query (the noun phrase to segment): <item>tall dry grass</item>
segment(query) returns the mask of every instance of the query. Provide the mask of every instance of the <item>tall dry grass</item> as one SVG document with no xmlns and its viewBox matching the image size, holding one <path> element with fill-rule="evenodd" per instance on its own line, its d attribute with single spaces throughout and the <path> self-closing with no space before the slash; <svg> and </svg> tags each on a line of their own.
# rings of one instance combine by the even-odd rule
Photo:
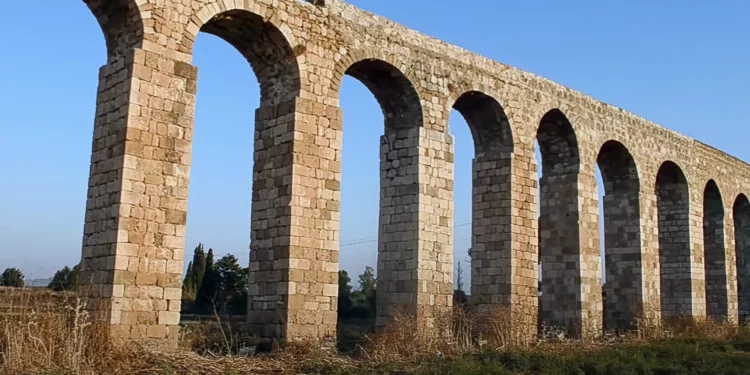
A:
<svg viewBox="0 0 750 375">
<path fill-rule="evenodd" d="M 30 288 L 14 289 L 0 288 L 0 375 L 51 374 L 199 374 L 216 374 L 239 373 L 257 374 L 274 373 L 294 373 L 288 364 L 292 363 L 290 356 L 282 354 L 261 359 L 233 356 L 202 356 L 184 347 L 175 350 L 157 349 L 136 344 L 115 345 L 108 340 L 105 329 L 92 323 L 85 308 L 84 301 L 74 294 L 54 293 L 44 289 Z"/>
<path fill-rule="evenodd" d="M 523 328 L 529 315 L 506 308 L 498 308 L 480 313 L 457 307 L 428 312 L 430 319 L 420 319 L 408 314 L 398 314 L 388 327 L 364 338 L 357 355 L 353 357 L 341 356 L 318 342 L 294 343 L 269 354 L 248 356 L 238 354 L 243 333 L 227 323 L 217 322 L 220 332 L 208 333 L 211 329 L 204 323 L 183 328 L 183 341 L 178 349 L 159 349 L 132 344 L 124 346 L 110 344 L 103 328 L 91 323 L 82 299 L 75 295 L 34 289 L 0 289 L 0 375 L 31 374 L 225 374 L 237 373 L 258 374 L 296 374 L 311 368 L 347 369 L 356 373 L 357 368 L 397 363 L 417 365 L 425 358 L 454 357 L 481 351 L 537 351 L 552 352 L 566 350 L 593 349 L 614 343 L 605 340 L 582 343 L 559 334 L 565 330 L 546 327 L 530 342 Z M 637 319 L 634 331 L 618 336 L 618 342 L 632 343 L 670 338 L 691 337 L 730 339 L 744 333 L 736 324 L 705 320 L 679 319 L 662 324 L 657 314 L 648 313 Z M 205 350 L 218 347 L 224 350 Z"/>
<path fill-rule="evenodd" d="M 510 307 L 495 307 L 482 312 L 474 312 L 465 306 L 449 309 L 442 308 L 424 312 L 431 319 L 417 319 L 415 314 L 397 312 L 387 326 L 374 334 L 366 336 L 361 351 L 365 359 L 380 363 L 405 360 L 412 360 L 424 357 L 445 356 L 454 356 L 481 350 L 495 350 L 524 349 L 532 346 L 535 341 L 529 340 L 528 317 L 534 315 L 517 308 L 514 312 Z"/>
</svg>

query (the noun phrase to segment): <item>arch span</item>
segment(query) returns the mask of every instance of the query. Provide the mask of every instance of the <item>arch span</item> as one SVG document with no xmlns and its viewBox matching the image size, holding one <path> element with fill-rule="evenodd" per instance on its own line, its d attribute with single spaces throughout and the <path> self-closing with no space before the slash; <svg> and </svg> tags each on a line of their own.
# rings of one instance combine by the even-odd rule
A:
<svg viewBox="0 0 750 375">
<path fill-rule="evenodd" d="M 604 186 L 603 208 L 605 272 L 606 282 L 604 286 L 606 297 L 604 319 L 604 328 L 621 330 L 630 328 L 642 305 L 643 297 L 643 277 L 641 269 L 640 196 L 640 180 L 635 162 L 629 150 L 621 142 L 610 140 L 603 144 L 597 157 L 597 163 L 601 172 Z"/>
<path fill-rule="evenodd" d="M 234 47 L 246 58 L 253 70 L 260 84 L 261 94 L 261 106 L 280 103 L 291 100 L 300 95 L 301 88 L 300 79 L 300 71 L 296 54 L 288 40 L 277 26 L 254 13 L 241 9 L 234 9 L 219 13 L 210 18 L 200 27 L 200 31 L 219 37 Z"/>
<path fill-rule="evenodd" d="M 552 109 L 543 116 L 537 131 L 537 140 L 539 144 L 542 160 L 542 176 L 567 175 L 565 174 L 577 173 L 580 169 L 580 158 L 577 138 L 570 122 L 563 112 L 559 109 Z"/>
<path fill-rule="evenodd" d="M 375 97 L 382 109 L 385 120 L 385 129 L 386 133 L 393 131 L 422 127 L 424 122 L 421 102 L 418 94 L 411 80 L 396 66 L 389 62 L 384 60 L 368 58 L 354 62 L 344 70 L 345 75 L 349 75 L 364 84 Z M 340 83 L 334 83 L 335 87 L 340 88 Z"/>
<path fill-rule="evenodd" d="M 475 155 L 479 157 L 485 154 L 507 154 L 513 152 L 513 138 L 510 124 L 503 106 L 493 97 L 479 91 L 468 91 L 458 97 L 453 106 L 465 119 L 472 134 L 475 151 Z"/>
<path fill-rule="evenodd" d="M 123 56 L 131 49 L 140 47 L 143 43 L 144 33 L 143 13 L 137 0 L 85 0 L 85 2 L 97 20 L 103 32 L 107 49 L 107 55 L 108 61 L 114 60 Z"/>
<path fill-rule="evenodd" d="M 692 311 L 691 252 L 690 248 L 689 195 L 688 182 L 681 168 L 675 163 L 671 161 L 665 161 L 657 172 L 656 189 L 658 220 L 660 272 L 661 309 L 663 318 L 670 318 L 682 316 L 692 316 Z"/>
</svg>

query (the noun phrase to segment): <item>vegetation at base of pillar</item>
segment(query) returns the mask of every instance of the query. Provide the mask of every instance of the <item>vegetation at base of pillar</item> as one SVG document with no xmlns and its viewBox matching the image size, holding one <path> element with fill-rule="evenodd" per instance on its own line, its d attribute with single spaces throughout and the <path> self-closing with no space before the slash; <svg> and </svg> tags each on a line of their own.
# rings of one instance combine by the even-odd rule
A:
<svg viewBox="0 0 750 375">
<path fill-rule="evenodd" d="M 55 291 L 73 291 L 77 290 L 78 286 L 79 272 L 79 265 L 75 265 L 72 269 L 67 266 L 56 272 L 48 286 L 51 289 Z"/>
<path fill-rule="evenodd" d="M 351 280 L 346 270 L 339 271 L 339 292 L 338 309 L 339 317 L 345 319 L 351 318 L 366 319 L 371 319 L 375 317 L 376 295 L 376 279 L 374 274 L 374 270 L 370 267 L 366 267 L 364 272 L 358 277 L 359 281 L 359 289 L 352 291 Z"/>
<path fill-rule="evenodd" d="M 19 269 L 15 268 L 7 268 L 2 274 L 1 281 L 2 279 L 2 285 L 6 287 L 24 287 L 25 283 L 23 273 Z"/>
<path fill-rule="evenodd" d="M 224 256 L 217 261 L 214 261 L 214 250 L 210 248 L 207 254 L 204 250 L 202 243 L 195 248 L 193 259 L 189 264 L 183 284 L 182 313 L 206 315 L 216 313 L 236 315 L 245 315 L 247 311 L 247 290 L 248 268 L 241 267 L 237 258 L 230 254 Z"/>
</svg>

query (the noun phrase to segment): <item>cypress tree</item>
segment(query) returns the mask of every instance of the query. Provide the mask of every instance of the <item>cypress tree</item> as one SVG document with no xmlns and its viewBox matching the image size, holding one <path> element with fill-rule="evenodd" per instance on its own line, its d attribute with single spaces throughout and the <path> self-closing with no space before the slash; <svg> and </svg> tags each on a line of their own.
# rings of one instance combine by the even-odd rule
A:
<svg viewBox="0 0 750 375">
<path fill-rule="evenodd" d="M 194 295 L 196 295 L 202 283 L 204 277 L 206 266 L 206 255 L 203 249 L 203 244 L 201 243 L 195 248 L 194 252 L 192 272 L 192 283 L 191 287 Z"/>
<path fill-rule="evenodd" d="M 204 313 L 210 313 L 213 309 L 213 304 L 219 285 L 220 280 L 214 264 L 214 256 L 213 249 L 209 249 L 205 262 L 204 276 L 199 288 L 196 301 L 197 309 Z"/>
<path fill-rule="evenodd" d="M 190 260 L 182 287 L 183 292 L 182 295 L 182 301 L 194 301 L 194 292 L 193 269 L 193 262 Z"/>
</svg>

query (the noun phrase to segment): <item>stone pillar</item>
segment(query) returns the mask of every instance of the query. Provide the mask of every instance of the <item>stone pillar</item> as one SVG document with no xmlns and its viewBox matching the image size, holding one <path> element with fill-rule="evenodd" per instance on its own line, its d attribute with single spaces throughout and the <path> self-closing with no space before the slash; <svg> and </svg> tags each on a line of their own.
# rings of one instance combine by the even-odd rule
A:
<svg viewBox="0 0 750 375">
<path fill-rule="evenodd" d="M 637 320 L 634 324 L 641 325 L 661 325 L 661 293 L 659 235 L 658 227 L 659 219 L 657 205 L 657 197 L 653 190 L 653 184 L 648 188 L 642 188 L 640 194 L 640 214 L 641 222 L 640 227 L 642 252 L 641 257 L 643 276 L 641 285 L 643 292 L 643 304 L 634 315 Z"/>
<path fill-rule="evenodd" d="M 449 310 L 452 305 L 453 285 L 453 235 L 452 231 L 453 209 L 453 141 L 451 136 L 444 133 L 419 127 L 389 132 L 381 138 L 381 191 L 377 291 L 377 327 L 383 327 L 393 318 L 401 314 L 416 317 L 420 328 L 432 328 L 430 316 Z"/>
<path fill-rule="evenodd" d="M 704 255 L 706 286 L 706 313 L 709 318 L 716 321 L 727 321 L 730 317 L 729 308 L 729 292 L 727 255 L 726 248 L 724 219 L 725 215 L 721 195 L 715 183 L 709 182 L 705 191 L 703 203 L 703 225 Z"/>
<path fill-rule="evenodd" d="M 741 324 L 745 325 L 750 324 L 750 203 L 743 194 L 736 201 L 733 207 L 733 218 L 732 222 L 734 229 L 734 250 L 736 259 L 736 263 L 738 310 L 739 320 Z"/>
<path fill-rule="evenodd" d="M 261 107 L 256 113 L 255 152 L 249 285 L 249 311 L 248 318 L 254 332 L 264 337 L 290 341 L 313 339 L 335 339 L 337 317 L 339 240 L 342 126 L 340 109 L 296 97 L 293 101 Z"/>
<path fill-rule="evenodd" d="M 707 315 L 705 252 L 703 234 L 703 218 L 704 214 L 703 205 L 703 188 L 691 192 L 689 220 L 690 252 L 690 286 L 691 290 L 690 295 L 690 309 L 688 314 L 694 318 L 705 319 Z"/>
<path fill-rule="evenodd" d="M 527 342 L 536 334 L 538 307 L 537 265 L 538 261 L 536 206 L 536 168 L 530 158 L 517 154 L 505 154 L 499 155 L 483 155 L 474 159 L 473 174 L 472 246 L 471 250 L 472 272 L 471 300 L 478 313 L 494 320 L 503 319 L 508 321 L 507 328 L 516 340 Z"/>
<path fill-rule="evenodd" d="M 134 340 L 176 344 L 181 300 L 186 216 L 197 69 L 187 64 L 171 60 L 157 54 L 137 49 L 127 52 L 123 58 L 110 60 L 101 70 L 92 149 L 91 167 L 84 232 L 80 281 L 83 295 L 88 296 L 88 306 L 96 321 L 106 324 L 113 339 Z"/>
<path fill-rule="evenodd" d="M 729 210 L 725 208 L 724 229 L 725 236 L 724 241 L 725 261 L 727 285 L 727 321 L 736 324 L 740 322 L 739 317 L 739 306 L 737 264 L 735 249 L 736 236 L 730 206 Z"/>
<path fill-rule="evenodd" d="M 471 290 L 472 304 L 476 306 L 478 312 L 492 313 L 492 309 L 499 309 L 510 304 L 513 284 L 512 259 L 512 244 L 514 220 L 512 214 L 512 193 L 511 185 L 512 157 L 509 153 L 502 155 L 483 155 L 473 159 L 472 232 L 471 261 L 472 265 Z"/>
<path fill-rule="evenodd" d="M 542 176 L 540 183 L 540 255 L 542 266 L 542 291 L 540 311 L 542 325 L 567 329 L 568 333 L 575 337 L 590 337 L 600 334 L 602 308 L 600 258 L 598 238 L 598 211 L 596 203 L 596 183 L 592 172 L 582 171 L 578 173 L 562 173 Z"/>
<path fill-rule="evenodd" d="M 605 321 L 604 327 L 608 330 L 627 330 L 633 327 L 642 313 L 645 300 L 644 272 L 647 272 L 643 258 L 640 209 L 640 193 L 636 191 L 615 191 L 603 197 L 606 281 L 605 288 L 606 294 L 605 313 L 604 317 Z"/>
<path fill-rule="evenodd" d="M 705 316 L 705 300 L 702 234 L 702 216 L 695 214 L 696 210 L 700 213 L 702 199 L 698 198 L 698 203 L 694 203 L 695 199 L 690 199 L 686 179 L 673 163 L 663 167 L 657 180 L 657 200 L 661 289 L 661 303 L 662 315 L 664 319 Z"/>
</svg>

